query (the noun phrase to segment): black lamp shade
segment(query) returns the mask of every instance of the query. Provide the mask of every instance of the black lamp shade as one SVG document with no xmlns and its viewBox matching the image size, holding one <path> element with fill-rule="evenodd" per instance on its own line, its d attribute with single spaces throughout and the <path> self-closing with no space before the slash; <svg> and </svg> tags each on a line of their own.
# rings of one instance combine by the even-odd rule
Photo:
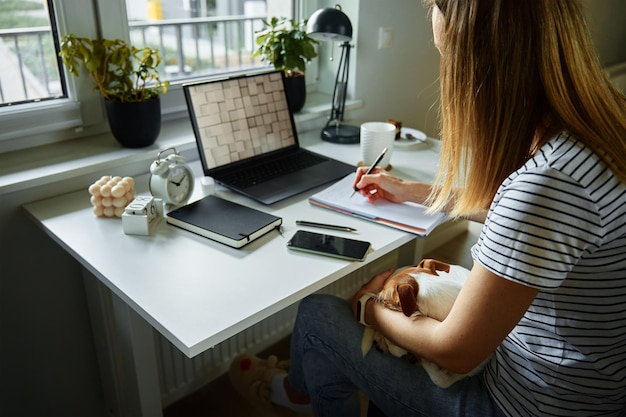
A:
<svg viewBox="0 0 626 417">
<path fill-rule="evenodd" d="M 342 12 L 340 8 L 325 8 L 315 11 L 310 17 L 307 24 L 307 32 L 309 36 L 315 39 L 331 41 L 346 42 L 351 40 L 353 31 L 351 23 L 346 14 Z"/>
</svg>

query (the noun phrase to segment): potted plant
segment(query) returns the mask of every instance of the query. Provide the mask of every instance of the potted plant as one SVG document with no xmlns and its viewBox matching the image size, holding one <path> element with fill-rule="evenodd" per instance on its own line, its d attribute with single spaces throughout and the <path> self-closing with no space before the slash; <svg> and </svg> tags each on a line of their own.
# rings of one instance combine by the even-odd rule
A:
<svg viewBox="0 0 626 417">
<path fill-rule="evenodd" d="M 263 20 L 263 28 L 257 32 L 256 40 L 257 48 L 252 56 L 255 57 L 259 56 L 276 69 L 282 69 L 286 76 L 286 89 L 291 109 L 295 112 L 301 110 L 306 99 L 306 87 L 304 75 L 307 63 L 317 56 L 315 45 L 320 43 L 307 35 L 306 28 L 307 21 L 297 21 L 283 17 L 273 17 L 268 21 Z"/>
<path fill-rule="evenodd" d="M 126 147 L 142 147 L 151 145 L 157 138 L 161 128 L 160 93 L 166 93 L 169 82 L 160 80 L 157 68 L 161 61 L 158 50 L 147 47 L 140 49 L 130 45 L 122 40 L 96 39 L 82 38 L 72 34 L 63 36 L 59 53 L 67 70 L 78 78 L 80 66 L 84 66 L 95 84 L 95 89 L 99 91 L 103 96 L 111 130 L 116 140 Z"/>
</svg>

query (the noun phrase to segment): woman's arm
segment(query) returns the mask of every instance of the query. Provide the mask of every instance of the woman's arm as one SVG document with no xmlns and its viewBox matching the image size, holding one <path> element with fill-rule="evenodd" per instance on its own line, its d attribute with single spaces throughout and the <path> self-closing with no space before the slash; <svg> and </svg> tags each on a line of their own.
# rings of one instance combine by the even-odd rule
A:
<svg viewBox="0 0 626 417">
<path fill-rule="evenodd" d="M 539 291 L 535 288 L 528 287 L 499 277 L 477 263 L 473 268 L 450 313 L 443 322 L 422 316 L 408 318 L 401 313 L 384 308 L 382 304 L 371 301 L 366 303 L 365 321 L 399 346 L 452 372 L 463 374 L 469 372 L 485 360 L 497 347 L 519 321 Z"/>
</svg>

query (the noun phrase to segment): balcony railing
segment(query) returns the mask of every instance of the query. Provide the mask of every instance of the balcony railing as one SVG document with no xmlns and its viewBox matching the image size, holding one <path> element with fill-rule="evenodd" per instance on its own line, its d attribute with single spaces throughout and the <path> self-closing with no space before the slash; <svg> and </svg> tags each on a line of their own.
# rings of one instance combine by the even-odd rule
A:
<svg viewBox="0 0 626 417">
<path fill-rule="evenodd" d="M 150 46 L 159 48 L 163 57 L 165 75 L 171 80 L 182 79 L 257 67 L 262 65 L 260 61 L 254 61 L 251 56 L 255 48 L 255 31 L 261 29 L 264 16 L 231 16 L 227 17 L 206 17 L 148 22 L 129 22 L 131 41 L 136 46 Z"/>
<path fill-rule="evenodd" d="M 255 47 L 255 31 L 261 29 L 264 16 L 226 16 L 215 17 L 129 22 L 129 28 L 131 43 L 138 47 L 148 46 L 158 48 L 163 58 L 161 73 L 162 78 L 172 82 L 253 68 L 263 67 L 262 62 L 251 57 Z M 50 27 L 37 27 L 35 28 L 6 29 L 0 30 L 0 106 L 59 97 L 64 95 Z"/>
<path fill-rule="evenodd" d="M 50 27 L 33 27 L 31 28 L 7 29 L 0 30 L 0 105 L 57 97 L 63 94 L 59 78 L 59 72 Z"/>
</svg>

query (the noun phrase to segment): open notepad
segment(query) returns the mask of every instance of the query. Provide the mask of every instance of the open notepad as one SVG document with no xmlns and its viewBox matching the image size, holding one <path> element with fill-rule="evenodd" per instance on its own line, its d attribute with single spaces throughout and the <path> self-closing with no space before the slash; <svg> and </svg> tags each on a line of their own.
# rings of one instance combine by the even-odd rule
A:
<svg viewBox="0 0 626 417">
<path fill-rule="evenodd" d="M 373 203 L 369 203 L 365 197 L 356 192 L 351 198 L 354 174 L 350 174 L 334 184 L 309 198 L 309 202 L 315 205 L 372 221 L 422 236 L 426 236 L 439 224 L 446 220 L 444 213 L 426 214 L 426 207 L 415 203 L 394 203 L 384 199 L 380 199 Z"/>
</svg>

